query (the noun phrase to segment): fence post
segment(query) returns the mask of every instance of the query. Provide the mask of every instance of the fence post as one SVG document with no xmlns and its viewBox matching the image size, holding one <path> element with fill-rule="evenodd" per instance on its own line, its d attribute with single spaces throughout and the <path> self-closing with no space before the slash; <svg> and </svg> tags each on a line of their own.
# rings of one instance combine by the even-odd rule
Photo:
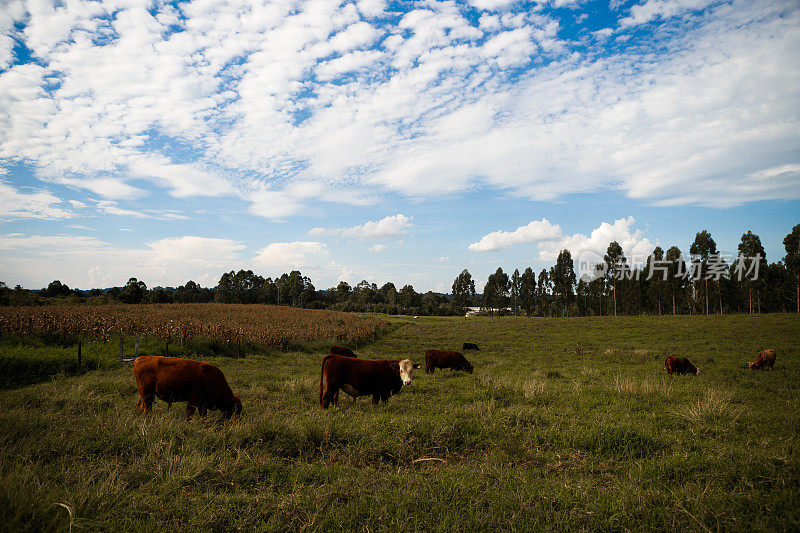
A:
<svg viewBox="0 0 800 533">
<path fill-rule="evenodd" d="M 119 351 L 119 362 L 122 363 L 123 361 L 123 334 L 124 333 L 120 332 Z"/>
<path fill-rule="evenodd" d="M 137 356 L 138 358 L 139 340 L 139 333 L 136 333 L 135 338 L 135 345 L 134 360 Z"/>
<path fill-rule="evenodd" d="M 165 356 L 169 356 L 168 346 L 169 342 L 167 341 L 165 341 Z"/>
<path fill-rule="evenodd" d="M 78 348 L 77 355 L 77 359 L 78 371 L 80 374 L 81 368 L 82 359 L 81 346 L 81 341 L 78 341 L 78 345 L 77 350 Z"/>
</svg>

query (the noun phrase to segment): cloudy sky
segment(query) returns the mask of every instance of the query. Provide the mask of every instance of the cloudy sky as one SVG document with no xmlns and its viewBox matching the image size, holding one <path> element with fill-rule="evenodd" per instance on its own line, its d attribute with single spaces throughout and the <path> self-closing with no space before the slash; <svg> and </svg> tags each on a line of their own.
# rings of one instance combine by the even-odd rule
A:
<svg viewBox="0 0 800 533">
<path fill-rule="evenodd" d="M 456 274 L 467 267 L 480 282 L 497 268 L 549 267 L 562 247 L 579 256 L 618 240 L 629 255 L 645 255 L 655 246 L 688 248 L 698 230 L 709 229 L 722 250 L 733 254 L 744 231 L 758 232 L 772 262 L 783 256 L 782 239 L 800 219 L 800 4 L 795 0 L 652 0 L 597 2 L 582 0 L 484 0 L 415 2 L 299 0 L 199 0 L 180 2 L 149 0 L 1 0 L 0 5 L 0 280 L 37 289 L 56 278 L 76 288 L 118 286 L 134 275 L 151 286 L 183 284 L 188 278 L 213 287 L 223 271 L 248 267 L 267 277 L 298 268 L 321 289 L 345 281 L 412 283 L 416 289 L 448 291 Z"/>
</svg>

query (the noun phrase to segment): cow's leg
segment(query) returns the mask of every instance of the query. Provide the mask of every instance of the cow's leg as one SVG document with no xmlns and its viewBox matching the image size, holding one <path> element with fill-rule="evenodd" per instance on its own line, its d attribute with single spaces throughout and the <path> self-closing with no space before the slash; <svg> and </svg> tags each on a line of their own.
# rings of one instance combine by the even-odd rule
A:
<svg viewBox="0 0 800 533">
<path fill-rule="evenodd" d="M 148 394 L 144 393 L 146 394 L 141 395 L 139 400 L 137 404 L 137 412 L 145 415 L 150 413 L 152 409 L 152 404 L 154 403 L 155 397 L 153 394 Z"/>
<path fill-rule="evenodd" d="M 201 399 L 197 394 L 193 392 L 189 396 L 187 401 L 186 416 L 186 420 L 189 420 L 194 413 L 196 408 L 200 407 L 201 415 L 204 408 L 204 405 Z"/>
<path fill-rule="evenodd" d="M 198 410 L 200 417 L 205 418 L 207 414 L 207 407 L 205 404 L 201 404 L 203 405 L 199 406 Z"/>
<path fill-rule="evenodd" d="M 377 392 L 373 394 L 372 399 L 372 403 L 376 405 L 380 402 L 381 396 L 381 394 Z"/>
<path fill-rule="evenodd" d="M 326 379 L 326 386 L 325 391 L 321 399 L 320 405 L 323 409 L 327 409 L 332 402 L 335 406 L 337 404 L 338 396 L 338 387 L 332 386 Z"/>
</svg>

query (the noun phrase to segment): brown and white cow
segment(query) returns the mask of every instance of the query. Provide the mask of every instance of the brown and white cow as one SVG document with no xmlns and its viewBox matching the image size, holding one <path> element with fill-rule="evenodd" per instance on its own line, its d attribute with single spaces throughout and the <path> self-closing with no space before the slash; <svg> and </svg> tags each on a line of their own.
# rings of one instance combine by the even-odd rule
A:
<svg viewBox="0 0 800 533">
<path fill-rule="evenodd" d="M 664 369 L 666 369 L 668 374 L 676 373 L 681 374 L 699 374 L 700 370 L 691 363 L 686 357 L 676 356 L 670 356 L 665 359 L 665 365 Z"/>
<path fill-rule="evenodd" d="M 337 404 L 340 389 L 355 398 L 364 395 L 371 395 L 373 403 L 377 404 L 380 400 L 387 402 L 390 396 L 399 392 L 403 385 L 410 385 L 412 371 L 416 368 L 420 368 L 421 364 L 412 362 L 408 359 L 400 360 L 366 360 L 330 354 L 323 358 L 321 367 L 319 400 L 321 408 L 326 409 L 332 403 Z"/>
<path fill-rule="evenodd" d="M 473 367 L 460 352 L 453 351 L 431 350 L 427 350 L 425 359 L 426 363 L 426 373 L 434 373 L 436 368 L 450 368 L 454 370 L 462 370 L 473 374 Z"/>
<path fill-rule="evenodd" d="M 776 358 L 776 351 L 773 349 L 767 349 L 759 352 L 755 361 L 749 363 L 749 370 L 761 370 L 763 369 L 772 371 Z"/>
<path fill-rule="evenodd" d="M 338 346 L 330 346 L 329 354 L 339 355 L 354 358 L 358 358 L 358 355 L 356 354 L 350 349 L 346 347 Z"/>
<path fill-rule="evenodd" d="M 134 374 L 140 397 L 137 406 L 137 412 L 148 414 L 156 396 L 170 405 L 174 402 L 187 402 L 186 415 L 187 421 L 197 408 L 201 417 L 205 416 L 208 410 L 221 410 L 226 419 L 241 412 L 242 407 L 241 400 L 233 394 L 221 370 L 213 364 L 174 357 L 152 356 L 139 356 L 134 363 Z"/>
</svg>

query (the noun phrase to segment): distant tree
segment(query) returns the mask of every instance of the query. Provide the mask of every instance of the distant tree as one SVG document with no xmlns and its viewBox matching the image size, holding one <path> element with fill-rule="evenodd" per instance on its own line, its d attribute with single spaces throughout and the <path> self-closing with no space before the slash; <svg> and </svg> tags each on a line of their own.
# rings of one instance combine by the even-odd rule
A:
<svg viewBox="0 0 800 533">
<path fill-rule="evenodd" d="M 147 299 L 148 303 L 173 303 L 173 292 L 163 288 L 159 287 L 152 289 L 148 292 Z"/>
<path fill-rule="evenodd" d="M 116 301 L 120 300 L 122 290 L 118 287 L 112 287 L 107 290 L 105 294 L 107 298 L 108 299 L 112 301 Z"/>
<path fill-rule="evenodd" d="M 793 276 L 795 283 L 795 294 L 796 312 L 800 314 L 800 223 L 793 228 L 783 241 L 786 253 L 784 261 L 785 266 L 789 273 Z"/>
<path fill-rule="evenodd" d="M 531 315 L 534 309 L 536 302 L 536 276 L 530 267 L 527 267 L 520 278 L 520 303 L 527 317 Z"/>
<path fill-rule="evenodd" d="M 645 266 L 642 278 L 646 284 L 646 292 L 649 301 L 655 303 L 654 307 L 658 314 L 662 315 L 662 302 L 668 287 L 668 281 L 666 278 L 668 275 L 668 268 L 665 268 L 664 259 L 664 250 L 657 245 L 649 257 Z"/>
<path fill-rule="evenodd" d="M 483 297 L 485 301 L 485 306 L 489 308 L 493 315 L 495 309 L 502 309 L 505 305 L 508 293 L 510 289 L 510 281 L 508 275 L 503 272 L 502 268 L 498 268 L 494 274 L 490 275 L 484 289 Z"/>
<path fill-rule="evenodd" d="M 122 302 L 130 304 L 137 304 L 142 302 L 145 298 L 147 294 L 147 285 L 142 281 L 137 280 L 137 278 L 131 277 L 121 291 L 119 298 Z"/>
<path fill-rule="evenodd" d="M 581 316 L 589 316 L 589 303 L 590 287 L 586 280 L 582 277 L 577 284 L 576 292 L 578 301 L 578 311 Z"/>
<path fill-rule="evenodd" d="M 398 301 L 401 307 L 405 309 L 407 313 L 413 308 L 418 306 L 420 302 L 420 296 L 414 289 L 412 285 L 408 284 L 401 288 L 398 294 Z"/>
<path fill-rule="evenodd" d="M 763 280 L 766 273 L 766 254 L 759 236 L 750 231 L 742 235 L 741 241 L 738 246 L 739 256 L 737 263 L 737 268 L 740 268 L 743 273 L 741 280 L 741 284 L 748 294 L 748 305 L 749 313 L 753 314 L 753 293 L 755 290 L 758 310 L 761 311 L 761 292 L 763 285 Z M 758 272 L 758 278 L 754 280 L 755 272 Z"/>
<path fill-rule="evenodd" d="M 9 295 L 9 304 L 13 306 L 34 305 L 39 303 L 37 297 L 31 291 L 24 289 L 21 285 L 17 284 Z"/>
<path fill-rule="evenodd" d="M 623 279 L 626 266 L 626 259 L 622 249 L 617 241 L 612 241 L 609 245 L 604 259 L 606 266 L 606 278 L 610 280 L 613 293 L 614 316 L 617 316 L 617 283 L 619 279 Z"/>
<path fill-rule="evenodd" d="M 377 287 L 374 283 L 370 283 L 363 279 L 352 291 L 350 299 L 354 306 L 362 310 L 368 310 L 369 306 L 377 302 L 378 298 L 378 291 Z"/>
<path fill-rule="evenodd" d="M 695 265 L 696 268 L 699 267 L 698 275 L 703 279 L 704 284 L 705 310 L 705 314 L 709 314 L 708 277 L 708 265 L 710 257 L 718 255 L 716 244 L 711 235 L 706 229 L 701 232 L 697 233 L 694 243 L 690 246 L 690 253 L 699 260 L 699 265 Z M 695 276 L 696 281 L 698 276 Z"/>
<path fill-rule="evenodd" d="M 421 299 L 421 305 L 426 315 L 436 315 L 440 304 L 442 299 L 439 295 L 429 290 Z"/>
<path fill-rule="evenodd" d="M 47 288 L 42 290 L 42 296 L 49 298 L 60 297 L 65 297 L 73 292 L 66 284 L 62 284 L 59 280 L 55 280 L 49 284 Z"/>
<path fill-rule="evenodd" d="M 303 301 L 308 295 L 308 289 L 307 285 L 310 284 L 310 280 L 304 277 L 300 272 L 295 270 L 287 274 L 285 273 L 275 280 L 280 295 L 281 303 L 285 305 L 298 306 L 302 306 Z"/>
<path fill-rule="evenodd" d="M 469 307 L 476 293 L 474 280 L 468 270 L 464 269 L 456 278 L 453 283 L 452 287 L 453 303 L 456 308 L 459 309 L 461 314 L 465 314 L 465 309 Z"/>
<path fill-rule="evenodd" d="M 397 297 L 398 293 L 394 284 L 390 282 L 386 282 L 379 290 L 381 302 L 389 306 L 395 306 L 397 302 Z"/>
<path fill-rule="evenodd" d="M 5 306 L 10 305 L 10 296 L 12 292 L 8 287 L 6 283 L 0 280 L 0 305 Z"/>
<path fill-rule="evenodd" d="M 204 303 L 214 301 L 214 292 L 212 289 L 200 287 L 196 282 L 189 280 L 186 284 L 178 287 L 173 294 L 173 301 L 177 303 Z"/>
<path fill-rule="evenodd" d="M 576 275 L 574 271 L 574 266 L 571 254 L 568 250 L 564 249 L 559 254 L 555 265 L 552 271 L 552 279 L 554 294 L 556 302 L 560 303 L 562 316 L 567 314 L 567 310 L 571 306 L 574 299 L 574 288 L 576 281 Z"/>
<path fill-rule="evenodd" d="M 676 298 L 685 293 L 687 281 L 687 269 L 681 252 L 678 247 L 674 246 L 667 250 L 666 257 L 668 264 L 667 282 L 670 292 L 672 300 L 672 307 L 673 315 L 676 315 Z"/>
<path fill-rule="evenodd" d="M 512 311 L 514 316 L 518 315 L 519 305 L 519 297 L 521 290 L 521 277 L 518 269 L 515 269 L 511 277 L 510 289 L 511 295 L 511 303 Z"/>
<path fill-rule="evenodd" d="M 351 292 L 351 288 L 349 284 L 344 281 L 340 281 L 336 288 L 336 302 L 341 303 L 346 302 L 349 298 Z"/>
<path fill-rule="evenodd" d="M 264 300 L 264 278 L 256 274 L 251 270 L 241 270 L 237 272 L 231 271 L 222 275 L 215 290 L 215 301 L 222 303 L 241 303 L 246 304 L 257 303 Z"/>
<path fill-rule="evenodd" d="M 546 269 L 542 269 L 538 277 L 538 282 L 536 291 L 537 293 L 537 306 L 539 310 L 539 314 L 545 317 L 548 313 L 549 307 L 549 298 L 551 287 L 550 277 Z"/>
</svg>

